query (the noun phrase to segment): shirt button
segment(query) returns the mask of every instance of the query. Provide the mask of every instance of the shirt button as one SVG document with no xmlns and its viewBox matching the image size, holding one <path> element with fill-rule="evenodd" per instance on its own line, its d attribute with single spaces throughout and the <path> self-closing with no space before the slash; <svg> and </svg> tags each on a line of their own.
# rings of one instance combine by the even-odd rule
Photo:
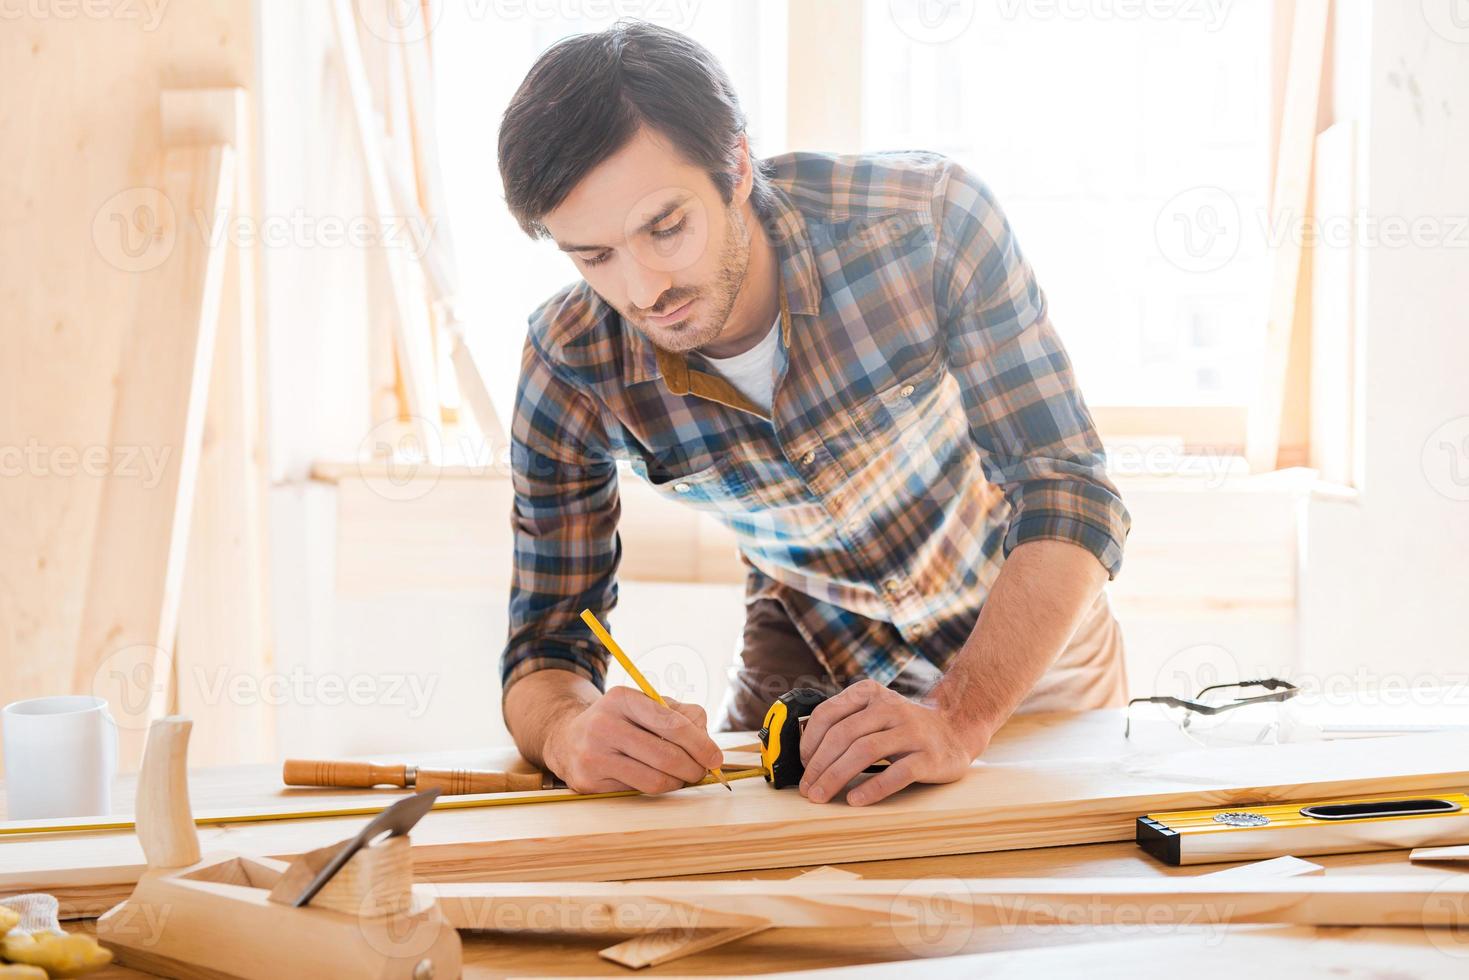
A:
<svg viewBox="0 0 1469 980">
<path fill-rule="evenodd" d="M 814 463 L 817 454 L 813 451 L 808 451 L 801 459 L 802 465 L 809 466 Z"/>
<path fill-rule="evenodd" d="M 913 626 L 909 631 L 911 638 L 916 641 L 922 640 L 927 632 L 926 627 L 920 623 Z"/>
<path fill-rule="evenodd" d="M 897 578 L 887 580 L 884 584 L 884 587 L 888 593 L 895 594 L 899 592 L 901 588 L 901 583 Z"/>
<path fill-rule="evenodd" d="M 674 485 L 675 491 L 680 494 L 689 492 L 691 485 L 685 482 L 680 482 Z"/>
<path fill-rule="evenodd" d="M 909 384 L 910 385 L 905 385 L 901 388 L 899 393 L 902 397 L 906 398 L 911 396 L 915 389 L 913 385 Z"/>
</svg>

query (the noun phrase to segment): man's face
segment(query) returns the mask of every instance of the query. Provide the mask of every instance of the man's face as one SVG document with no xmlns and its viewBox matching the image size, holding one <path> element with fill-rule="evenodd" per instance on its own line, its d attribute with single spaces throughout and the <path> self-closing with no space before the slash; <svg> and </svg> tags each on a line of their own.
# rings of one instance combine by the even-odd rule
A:
<svg viewBox="0 0 1469 980">
<path fill-rule="evenodd" d="M 706 171 L 690 163 L 659 133 L 644 127 L 630 142 L 587 174 L 559 206 L 541 220 L 561 249 L 568 252 L 590 287 L 658 347 L 675 352 L 692 350 L 712 342 L 722 333 L 747 270 L 751 234 L 742 210 L 749 193 L 749 177 L 737 183 L 732 202 L 726 205 Z"/>
</svg>

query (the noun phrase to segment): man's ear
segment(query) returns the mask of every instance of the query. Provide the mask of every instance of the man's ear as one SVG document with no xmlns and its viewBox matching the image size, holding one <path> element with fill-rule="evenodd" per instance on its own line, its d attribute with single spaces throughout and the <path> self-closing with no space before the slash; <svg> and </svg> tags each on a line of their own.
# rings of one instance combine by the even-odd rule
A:
<svg viewBox="0 0 1469 980">
<path fill-rule="evenodd" d="M 737 182 L 733 189 L 733 199 L 732 204 L 741 205 L 749 198 L 753 188 L 753 162 L 750 155 L 747 135 L 742 131 L 737 138 L 738 161 Z"/>
</svg>

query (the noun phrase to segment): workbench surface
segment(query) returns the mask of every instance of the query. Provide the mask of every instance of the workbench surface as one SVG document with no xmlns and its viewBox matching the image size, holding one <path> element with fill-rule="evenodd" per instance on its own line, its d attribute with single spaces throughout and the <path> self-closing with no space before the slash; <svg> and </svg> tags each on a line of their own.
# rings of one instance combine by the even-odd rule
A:
<svg viewBox="0 0 1469 980">
<path fill-rule="evenodd" d="M 974 962 L 931 960 L 921 965 L 926 974 L 959 976 L 1085 970 L 1091 975 L 1176 976 L 1183 962 L 1193 977 L 1225 975 L 1301 961 L 1328 971 L 1332 962 L 1369 976 L 1376 965 L 1394 965 L 1408 976 L 1469 974 L 1469 930 L 1356 929 L 1160 924 L 1104 927 L 1048 926 L 976 927 L 957 914 L 952 927 L 942 930 L 771 930 L 640 973 L 654 976 L 765 973 L 1001 951 L 1023 951 Z M 970 877 L 1189 876 L 1220 870 L 1233 865 L 1171 868 L 1152 860 L 1128 842 L 841 864 L 866 878 Z M 1132 741 L 1123 741 L 1121 712 L 1019 717 L 1002 731 L 984 757 L 991 761 L 1113 757 L 1195 747 L 1182 734 L 1162 721 L 1135 725 Z M 544 937 L 465 932 L 465 977 L 580 975 L 630 975 L 634 972 L 598 958 L 597 951 L 611 942 L 604 937 Z M 243 766 L 191 771 L 191 795 L 195 810 L 261 805 L 280 799 L 279 766 Z M 1310 858 L 1334 875 L 1445 874 L 1445 866 L 1410 865 L 1406 850 Z M 514 754 L 501 749 L 414 756 L 417 762 L 504 767 Z M 803 868 L 698 875 L 703 878 L 784 880 Z M 116 804 L 120 813 L 131 809 L 131 778 L 120 776 Z M 147 975 L 116 966 L 94 977 L 138 977 Z M 322 791 L 321 797 L 370 796 L 372 792 Z M 723 736 L 724 744 L 748 742 L 748 736 Z"/>
</svg>

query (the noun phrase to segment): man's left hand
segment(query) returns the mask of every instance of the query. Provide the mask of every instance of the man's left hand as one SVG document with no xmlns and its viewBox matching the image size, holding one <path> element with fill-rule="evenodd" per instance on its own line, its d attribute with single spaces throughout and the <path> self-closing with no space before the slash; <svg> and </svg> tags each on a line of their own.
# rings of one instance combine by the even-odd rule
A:
<svg viewBox="0 0 1469 980">
<path fill-rule="evenodd" d="M 799 792 L 815 803 L 831 801 L 856 775 L 882 759 L 890 760 L 890 765 L 847 793 L 847 803 L 857 806 L 872 804 L 915 782 L 936 783 L 956 781 L 966 772 L 989 738 L 963 728 L 941 708 L 914 702 L 870 679 L 859 682 L 815 707 L 801 737 L 801 753 L 805 769 Z"/>
</svg>

